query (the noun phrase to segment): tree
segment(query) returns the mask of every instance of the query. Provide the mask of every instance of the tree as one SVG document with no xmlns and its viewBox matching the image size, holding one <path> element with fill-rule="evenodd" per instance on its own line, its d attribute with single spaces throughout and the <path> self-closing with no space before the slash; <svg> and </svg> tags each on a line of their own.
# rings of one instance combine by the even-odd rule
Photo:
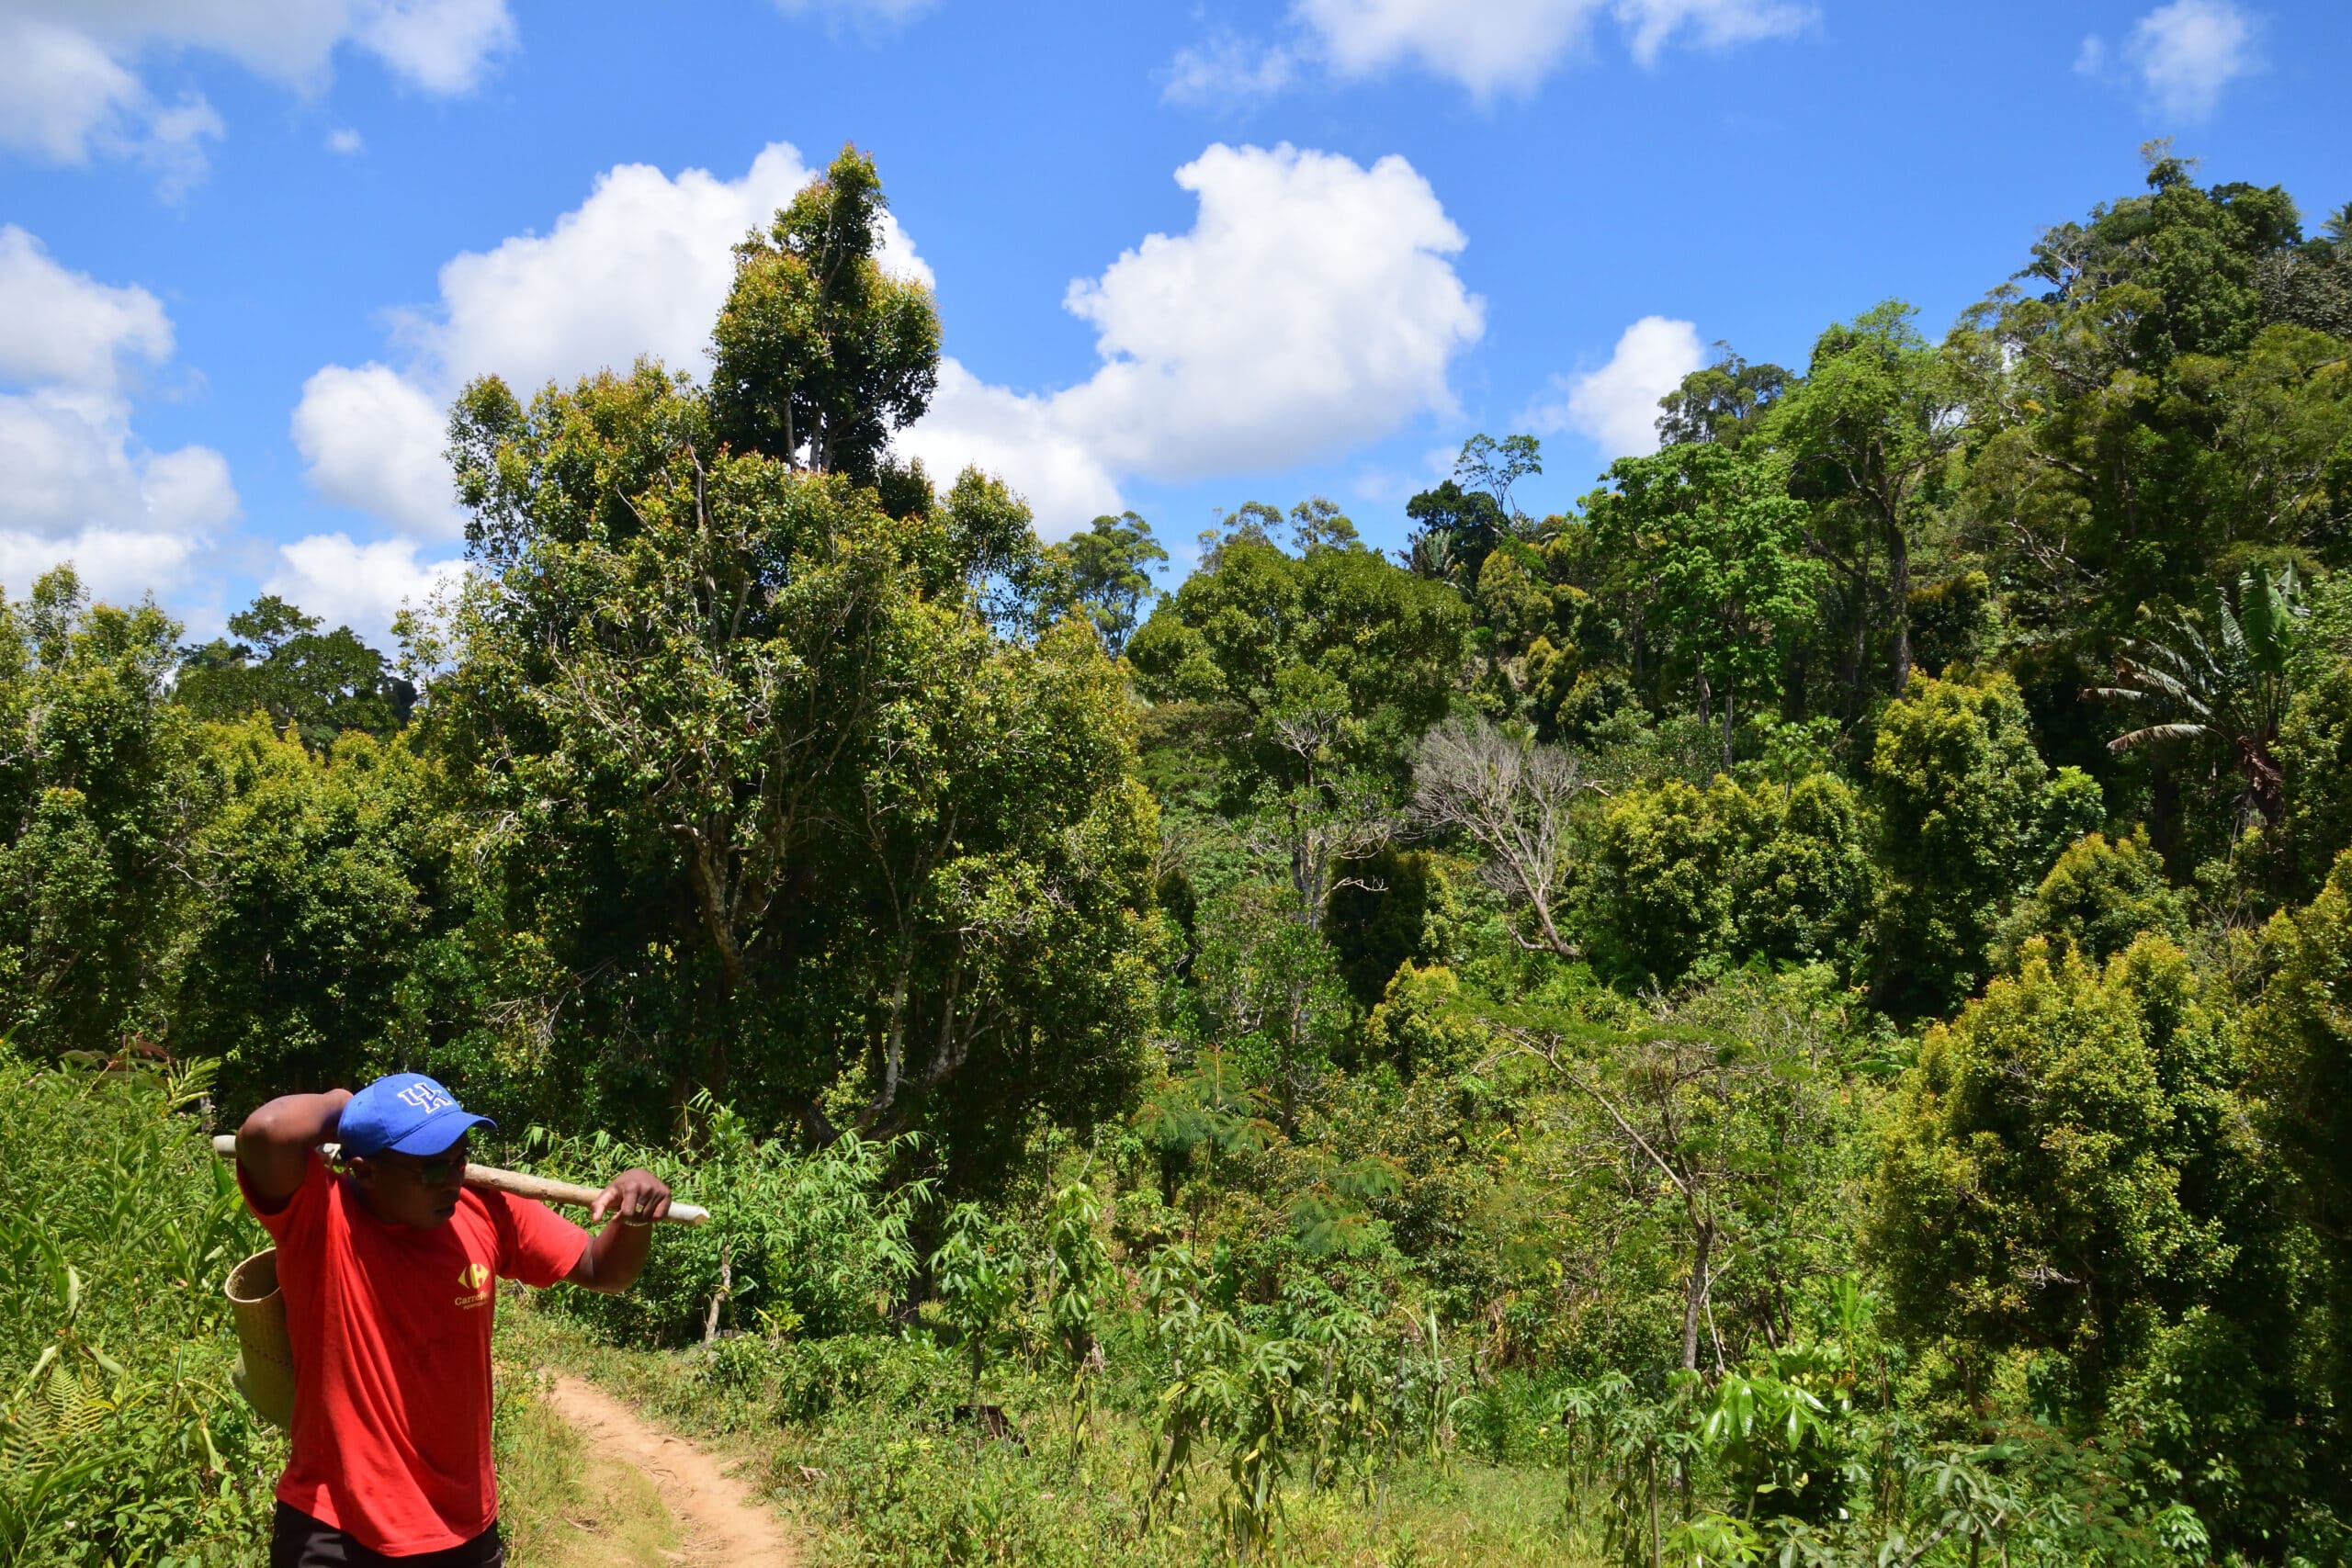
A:
<svg viewBox="0 0 2352 1568">
<path fill-rule="evenodd" d="M 189 898 L 191 840 L 208 805 L 195 768 L 198 727 L 166 693 L 180 628 L 150 602 L 130 609 L 90 604 L 73 568 L 63 565 L 40 577 L 22 602 L 0 599 L 0 1027 L 40 1051 L 81 1050 L 111 1055 L 131 1034 L 160 1035 L 162 987 Z"/>
<path fill-rule="evenodd" d="M 1498 442 L 1481 433 L 1465 441 L 1452 477 L 1408 500 L 1406 516 L 1417 525 L 1402 558 L 1405 565 L 1422 576 L 1467 587 L 1477 581 L 1486 557 L 1504 539 L 1526 535 L 1529 522 L 1512 497 L 1512 487 L 1522 479 L 1542 473 L 1539 441 L 1530 434 L 1512 434 Z"/>
<path fill-rule="evenodd" d="M 922 1126 L 942 1136 L 961 1179 L 981 1180 L 1019 1148 L 1033 1115 L 1084 1125 L 1119 1103 L 1136 1074 L 1155 809 L 1134 781 L 1134 726 L 1122 676 L 1086 627 L 1046 626 L 986 599 L 990 582 L 1023 579 L 1036 550 L 1025 508 L 975 471 L 936 498 L 901 474 L 862 483 L 851 457 L 902 412 L 909 377 L 835 377 L 857 356 L 835 355 L 825 376 L 802 377 L 797 361 L 737 360 L 707 398 L 651 365 L 538 394 L 527 411 L 494 378 L 469 386 L 453 418 L 452 444 L 479 570 L 429 649 L 450 665 L 425 704 L 427 742 L 481 838 L 473 846 L 518 937 L 504 1009 L 522 1040 L 561 1038 L 595 1063 L 578 1109 L 641 1128 L 704 1087 L 760 1117 L 797 1120 L 815 1137 Z M 841 236 L 855 186 L 837 162 L 833 182 L 786 211 L 771 272 L 798 288 L 809 256 L 835 253 L 846 271 L 871 264 L 872 205 L 863 242 Z M 774 413 L 776 450 L 721 438 L 748 408 Z"/>
<path fill-rule="evenodd" d="M 405 745 L 347 733 L 321 757 L 255 715 L 209 729 L 200 764 L 217 805 L 192 845 L 202 899 L 173 968 L 167 1042 L 176 1054 L 223 1062 L 220 1102 L 234 1116 L 279 1093 L 324 1089 L 402 1067 L 432 1071 L 496 1113 L 542 1114 L 562 1092 L 544 1082 L 549 1072 L 497 1070 L 477 1034 L 450 1049 L 479 1024 L 479 955 L 464 934 L 473 901 L 446 853 L 452 837 L 436 817 L 420 759 Z"/>
<path fill-rule="evenodd" d="M 1244 508 L 1239 524 L 1205 553 L 1202 568 L 1159 603 L 1126 649 L 1144 695 L 1152 700 L 1229 705 L 1240 716 L 1241 745 L 1252 770 L 1285 787 L 1298 776 L 1297 753 L 1282 742 L 1274 715 L 1321 701 L 1307 691 L 1329 692 L 1345 717 L 1330 742 L 1349 768 L 1395 766 L 1410 739 L 1443 713 L 1460 663 L 1468 618 L 1461 598 L 1444 585 L 1424 581 L 1359 545 L 1332 543 L 1289 555 L 1264 536 L 1265 520 Z M 1282 515 L 1264 506 L 1258 509 L 1277 523 Z"/>
<path fill-rule="evenodd" d="M 2217 594 L 2198 616 L 2173 606 L 2149 615 L 2149 628 L 2117 661 L 2118 684 L 2085 694 L 2147 710 L 2154 720 L 2109 742 L 2116 753 L 2157 742 L 2210 742 L 2226 749 L 2244 782 L 2242 817 L 2276 824 L 2285 807 L 2284 784 L 2275 748 L 2290 696 L 2289 673 L 2305 612 L 2300 581 L 2290 564 L 2277 573 L 2254 568 L 2239 577 L 2237 606 Z"/>
<path fill-rule="evenodd" d="M 413 684 L 392 674 L 383 656 L 363 643 L 347 626 L 322 634 L 322 622 L 275 595 L 265 594 L 228 620 L 231 639 L 216 639 L 186 653 L 174 683 L 173 699 L 204 719 L 233 721 L 258 709 L 280 728 L 292 724 L 313 750 L 326 750 L 343 731 L 356 730 L 383 739 L 407 722 L 416 696 Z"/>
<path fill-rule="evenodd" d="M 763 453 L 790 466 L 845 473 L 871 483 L 882 471 L 889 435 L 922 416 L 936 386 L 941 326 L 927 286 L 886 272 L 880 258 L 887 203 L 873 160 L 846 146 L 824 174 L 776 215 L 764 235 L 755 231 L 736 249 L 737 273 L 714 332 L 710 412 L 719 440 L 739 451 Z"/>
<path fill-rule="evenodd" d="M 2016 977 L 1998 977 L 1951 1023 L 1931 1027 L 1903 1088 L 1884 1151 L 1872 1234 L 1903 1318 L 1920 1336 L 1944 1332 L 1987 1351 L 2026 1347 L 2057 1352 L 2074 1365 L 2076 1396 L 2095 1409 L 2162 1326 L 2200 1304 L 2233 1299 L 2225 1286 L 2260 1210 L 2253 1149 L 2235 1131 L 2245 1114 L 2234 1092 L 2238 1070 L 2229 1026 L 2177 947 L 2149 935 L 2099 967 L 2079 950 L 2029 944 Z M 2259 1274 L 2266 1260 L 2243 1255 L 2247 1272 Z"/>
<path fill-rule="evenodd" d="M 1663 446 L 1700 442 L 1713 443 L 1736 450 L 1798 378 L 1781 367 L 1768 363 L 1751 365 L 1724 343 L 1717 343 L 1718 356 L 1712 365 L 1685 376 L 1675 390 L 1660 399 L 1661 413 L 1656 426 Z"/>
<path fill-rule="evenodd" d="M 1120 656 L 1136 625 L 1141 607 L 1159 593 L 1149 576 L 1154 564 L 1168 561 L 1168 553 L 1153 536 L 1149 524 L 1132 510 L 1116 516 L 1096 516 L 1089 529 L 1048 548 L 1048 557 L 1069 572 L 1078 604 L 1095 626 L 1109 654 Z"/>
<path fill-rule="evenodd" d="M 2340 855 L 2318 894 L 2307 906 L 2275 916 L 2263 934 L 2269 975 L 2245 1027 L 2255 1093 L 2266 1149 L 2276 1149 L 2289 1193 L 2325 1256 L 2333 1276 L 2324 1374 L 2339 1409 L 2352 1391 L 2352 1021 L 2343 1002 L 2352 973 L 2352 852 Z M 2336 1484 L 2347 1479 L 2339 1466 Z"/>
<path fill-rule="evenodd" d="M 2101 795 L 2098 784 L 2075 769 L 2060 769 L 2054 779 L 2033 746 L 2022 698 L 2007 676 L 1993 676 L 1978 683 L 1921 679 L 1909 697 L 1888 705 L 1881 717 L 1870 764 L 1871 787 L 1880 818 L 1879 861 L 1887 876 L 1875 923 L 1875 988 L 1882 1006 L 1910 1015 L 1945 1013 L 1973 991 L 1986 972 L 1992 931 L 2018 895 L 2035 884 L 2057 851 L 2099 821 Z"/>
<path fill-rule="evenodd" d="M 1767 781 L 1746 784 L 1720 774 L 1705 791 L 1677 778 L 1627 790 L 1611 804 L 1595 829 L 1582 901 L 1593 941 L 1596 967 L 1646 986 L 1673 986 L 1700 965 L 1763 957 L 1780 964 L 1851 963 L 1873 885 L 1863 813 L 1852 789 L 1833 774 L 1814 772 L 1787 785 Z"/>
<path fill-rule="evenodd" d="M 1766 1276 L 1753 1297 L 1762 1308 L 1759 1338 L 1785 1330 L 1792 1280 L 1786 1243 L 1801 1229 L 1794 1218 L 1810 1199 L 1823 1195 L 1842 1134 L 1835 1042 L 1844 1021 L 1814 977 L 1740 975 L 1678 1002 L 1659 1001 L 1629 1026 L 1613 1032 L 1521 1022 L 1509 1031 L 1521 1050 L 1555 1070 L 1599 1115 L 1578 1130 L 1580 1137 L 1614 1153 L 1597 1173 L 1618 1189 L 1626 1210 L 1673 1215 L 1687 1254 L 1679 1292 L 1679 1359 L 1685 1371 L 1698 1368 L 1702 1331 L 1713 1343 L 1719 1375 L 1729 1358 L 1712 1307 L 1719 1282 L 1744 1265 Z"/>
<path fill-rule="evenodd" d="M 2030 942 L 2042 940 L 2053 950 L 2075 947 L 2094 965 L 2122 951 L 2143 933 L 2154 933 L 2179 945 L 2188 939 L 2188 912 L 2187 896 L 2165 881 L 2164 861 L 2154 848 L 2144 826 L 2111 840 L 2095 831 L 2067 846 L 2032 895 L 2022 900 L 2000 924 L 1996 937 L 1995 960 L 1998 968 L 2012 969 Z"/>
<path fill-rule="evenodd" d="M 1572 752 L 1507 735 L 1484 718 L 1450 721 L 1424 736 L 1414 763 L 1414 814 L 1427 831 L 1459 834 L 1483 852 L 1480 875 L 1534 924 L 1534 935 L 1513 931 L 1520 943 L 1573 960 L 1582 953 L 1561 931 L 1554 911 L 1566 892 L 1574 864 L 1570 811 L 1586 784 L 1577 757 Z"/>
<path fill-rule="evenodd" d="M 1909 609 L 1912 542 L 1950 489 L 1951 462 L 1966 433 L 1963 387 L 1945 355 L 1922 337 L 1913 323 L 1914 307 L 1891 299 L 1849 323 L 1833 326 L 1817 339 L 1804 379 L 1780 395 L 1763 426 L 1764 436 L 1791 463 L 1791 492 L 1821 506 L 1826 526 L 1815 528 L 1815 544 L 1847 580 L 1859 648 L 1868 630 L 1869 558 L 1853 546 L 1873 539 L 1884 549 L 1892 638 L 1890 689 L 1898 697 L 1906 692 L 1912 667 Z"/>
<path fill-rule="evenodd" d="M 1692 443 L 1666 448 L 1651 457 L 1619 459 L 1607 472 L 1610 487 L 1587 498 L 1587 522 L 1598 548 L 1619 558 L 1621 571 L 1646 581 L 1663 654 L 1678 654 L 1690 662 L 1702 716 L 1713 716 L 1712 683 L 1722 685 L 1723 766 L 1730 770 L 1737 692 L 1742 685 L 1769 691 L 1779 672 L 1781 635 L 1812 614 L 1821 568 L 1804 555 L 1805 507 L 1788 497 L 1781 470 L 1769 462 L 1747 459 L 1714 444 Z"/>
</svg>

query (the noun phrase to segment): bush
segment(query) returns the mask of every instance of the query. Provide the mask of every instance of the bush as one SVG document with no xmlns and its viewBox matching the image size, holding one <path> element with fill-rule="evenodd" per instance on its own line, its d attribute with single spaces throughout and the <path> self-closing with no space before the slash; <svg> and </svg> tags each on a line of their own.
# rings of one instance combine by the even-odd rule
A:
<svg viewBox="0 0 2352 1568">
<path fill-rule="evenodd" d="M 1630 978 L 1669 986 L 1695 968 L 1758 956 L 1784 964 L 1852 959 L 1851 946 L 1868 905 L 1871 876 L 1860 806 L 1849 787 L 1833 775 L 1816 773 L 1786 786 L 1768 780 L 1747 784 L 1719 774 L 1705 790 L 1673 778 L 1628 793 L 1602 818 L 1587 896 L 1597 961 Z"/>
<path fill-rule="evenodd" d="M 36 1067 L 0 1054 L 0 1562 L 96 1566 L 239 1564 L 257 1558 L 284 1453 L 281 1438 L 255 1418 L 229 1385 L 235 1348 L 220 1286 L 228 1269 L 263 1242 L 246 1219 L 229 1166 L 214 1157 L 194 1114 L 209 1078 L 203 1071 Z"/>
<path fill-rule="evenodd" d="M 694 1101 L 696 1134 L 688 1153 L 628 1145 L 603 1134 L 568 1139 L 535 1127 L 526 1141 L 544 1171 L 596 1185 L 630 1166 L 653 1169 L 684 1199 L 709 1208 L 710 1223 L 663 1236 L 638 1284 L 623 1297 L 566 1292 L 560 1308 L 597 1325 L 614 1338 L 674 1345 L 731 1327 L 819 1338 L 880 1327 L 919 1261 L 907 1235 L 914 1208 L 929 1195 L 926 1180 L 892 1184 L 891 1173 L 915 1148 L 914 1137 L 872 1142 L 849 1134 L 814 1155 L 802 1155 L 783 1139 L 755 1140 L 741 1118 L 705 1096 Z"/>
<path fill-rule="evenodd" d="M 2101 963 L 2149 931 L 2178 944 L 2188 939 L 2188 897 L 2166 883 L 2162 857 L 2154 850 L 2143 825 L 2128 836 L 2110 840 L 2095 831 L 2076 840 L 2063 852 L 2033 895 L 2022 901 L 2000 925 L 1994 946 L 1997 967 L 2013 970 L 2025 943 L 2037 936 L 2078 947 L 2091 963 Z"/>
</svg>

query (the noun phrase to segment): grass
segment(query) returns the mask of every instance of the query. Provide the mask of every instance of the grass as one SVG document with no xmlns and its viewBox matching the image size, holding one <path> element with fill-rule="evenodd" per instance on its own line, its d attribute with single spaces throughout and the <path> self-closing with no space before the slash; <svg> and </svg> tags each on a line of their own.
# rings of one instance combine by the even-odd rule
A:
<svg viewBox="0 0 2352 1568">
<path fill-rule="evenodd" d="M 953 1366 L 928 1363 L 919 1349 L 843 1377 L 831 1407 L 811 1415 L 808 1390 L 759 1372 L 753 1340 L 722 1344 L 719 1355 L 616 1348 L 558 1313 L 525 1310 L 501 1315 L 506 1355 L 588 1375 L 670 1428 L 746 1461 L 742 1473 L 800 1526 L 808 1568 L 999 1563 L 1033 1568 L 1186 1568 L 1230 1562 L 1216 1505 L 1225 1481 L 1214 1460 L 1194 1467 L 1189 1498 L 1148 1531 L 1138 1527 L 1138 1503 L 1149 1472 L 1152 1436 L 1136 1417 L 1101 1404 L 1085 1445 L 1071 1442 L 1069 1405 L 1053 1382 L 992 1376 L 983 1398 L 1001 1404 L 1023 1443 L 990 1440 L 952 1413 L 967 1396 Z M 1568 1516 L 1566 1475 L 1541 1465 L 1496 1465 L 1458 1452 L 1437 1461 L 1400 1461 L 1372 1496 L 1359 1485 L 1288 1490 L 1277 1561 L 1351 1568 L 1570 1568 L 1601 1562 L 1597 1542 Z"/>
<path fill-rule="evenodd" d="M 496 1415 L 502 1524 L 513 1568 L 664 1568 L 678 1559 L 679 1531 L 651 1482 L 634 1467 L 593 1463 L 581 1437 L 537 1396 L 530 1375 L 513 1366 L 501 1366 Z"/>
</svg>

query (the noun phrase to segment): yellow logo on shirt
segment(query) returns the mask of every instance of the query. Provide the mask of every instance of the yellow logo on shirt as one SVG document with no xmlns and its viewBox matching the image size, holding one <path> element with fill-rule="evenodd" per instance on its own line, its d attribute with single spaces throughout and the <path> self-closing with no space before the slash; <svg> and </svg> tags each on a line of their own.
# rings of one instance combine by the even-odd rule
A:
<svg viewBox="0 0 2352 1568">
<path fill-rule="evenodd" d="M 455 1299 L 454 1304 L 462 1308 L 475 1308 L 488 1304 L 492 1298 L 488 1287 L 492 1271 L 486 1264 L 473 1261 L 459 1272 L 458 1283 L 470 1293 Z"/>
</svg>

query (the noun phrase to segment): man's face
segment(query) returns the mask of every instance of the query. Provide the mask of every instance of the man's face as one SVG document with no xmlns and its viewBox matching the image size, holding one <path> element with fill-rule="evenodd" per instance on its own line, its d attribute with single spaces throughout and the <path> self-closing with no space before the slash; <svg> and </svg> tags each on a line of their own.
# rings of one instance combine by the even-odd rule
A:
<svg viewBox="0 0 2352 1568">
<path fill-rule="evenodd" d="M 462 1137 L 442 1154 L 420 1156 L 390 1152 L 352 1161 L 353 1176 L 370 1211 L 382 1220 L 428 1230 L 448 1222 L 458 1202 L 469 1156 L 468 1140 Z"/>
</svg>

